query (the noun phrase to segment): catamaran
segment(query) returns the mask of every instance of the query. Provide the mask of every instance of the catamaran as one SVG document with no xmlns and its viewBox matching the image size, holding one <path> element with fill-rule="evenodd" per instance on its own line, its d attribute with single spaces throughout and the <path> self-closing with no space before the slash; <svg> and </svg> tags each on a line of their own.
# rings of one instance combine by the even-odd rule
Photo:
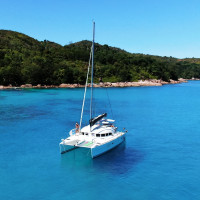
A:
<svg viewBox="0 0 200 200">
<path fill-rule="evenodd" d="M 77 148 L 89 148 L 92 159 L 112 149 L 117 146 L 125 140 L 125 136 L 127 131 L 118 131 L 118 128 L 114 125 L 115 120 L 111 119 L 107 119 L 107 113 L 100 114 L 96 117 L 93 117 L 93 80 L 94 58 L 94 49 L 95 27 L 95 22 L 93 22 L 93 37 L 88 68 L 84 95 L 81 113 L 80 121 L 80 125 L 77 124 L 75 129 L 73 129 L 69 132 L 69 136 L 65 139 L 61 139 L 60 145 L 60 151 L 62 154 L 68 152 Z M 82 127 L 82 122 L 85 102 L 88 83 L 88 79 L 90 71 L 91 67 L 91 82 L 90 86 L 91 90 L 90 107 L 90 116 L 89 125 Z M 91 61 L 92 61 L 92 65 L 90 66 Z"/>
</svg>

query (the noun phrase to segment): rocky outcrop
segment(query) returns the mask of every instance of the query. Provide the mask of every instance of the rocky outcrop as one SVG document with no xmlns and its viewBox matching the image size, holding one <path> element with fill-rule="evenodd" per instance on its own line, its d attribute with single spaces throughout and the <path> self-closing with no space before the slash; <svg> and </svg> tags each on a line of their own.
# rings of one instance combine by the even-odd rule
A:
<svg viewBox="0 0 200 200">
<path fill-rule="evenodd" d="M 21 85 L 21 88 L 33 88 L 32 84 L 24 84 L 26 85 Z"/>
<path fill-rule="evenodd" d="M 137 82 L 117 82 L 113 83 L 109 82 L 102 82 L 98 84 L 96 84 L 94 83 L 93 87 L 133 87 L 150 86 L 160 86 L 168 84 L 176 84 L 180 83 L 187 82 L 187 80 L 182 78 L 179 78 L 177 81 L 170 79 L 169 83 L 162 80 L 151 79 L 149 80 L 140 80 Z M 28 84 L 22 85 L 18 88 L 76 88 L 85 87 L 84 85 L 78 84 L 69 84 L 63 83 L 58 86 L 52 85 L 43 85 L 39 84 L 36 86 L 32 86 L 32 84 Z M 0 89 L 5 89 L 16 88 L 11 85 L 7 86 L 4 86 L 0 85 Z M 191 79 L 194 80 L 200 80 L 198 79 Z M 90 87 L 90 84 L 88 84 L 88 87 Z"/>
<path fill-rule="evenodd" d="M 76 84 L 67 84 L 63 83 L 59 85 L 59 88 L 73 88 L 84 87 L 84 85 Z"/>
<path fill-rule="evenodd" d="M 190 80 L 200 80 L 199 78 L 194 78 L 194 77 L 191 79 L 187 79 Z"/>
<path fill-rule="evenodd" d="M 162 86 L 162 82 L 157 80 L 147 80 L 143 81 L 141 80 L 137 82 L 117 82 L 115 83 L 107 82 L 99 84 L 95 84 L 94 87 L 133 87 L 148 86 Z"/>
<path fill-rule="evenodd" d="M 183 82 L 187 82 L 187 80 L 182 78 L 179 78 L 178 81 L 180 81 L 182 83 Z"/>
<path fill-rule="evenodd" d="M 181 79 L 177 80 L 179 81 L 170 80 L 170 82 L 166 82 L 162 80 L 150 79 L 152 80 L 140 80 L 137 82 L 115 82 L 117 83 L 106 82 L 98 84 L 94 84 L 94 87 L 132 87 L 149 86 L 160 86 L 168 84 L 175 84 L 185 82 L 187 82 L 187 80 L 181 78 Z"/>
</svg>

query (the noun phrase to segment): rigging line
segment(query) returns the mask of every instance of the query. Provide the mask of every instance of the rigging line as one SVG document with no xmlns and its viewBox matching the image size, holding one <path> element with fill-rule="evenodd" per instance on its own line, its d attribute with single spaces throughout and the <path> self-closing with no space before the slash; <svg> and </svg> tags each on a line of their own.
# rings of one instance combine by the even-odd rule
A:
<svg viewBox="0 0 200 200">
<path fill-rule="evenodd" d="M 81 115 L 80 122 L 79 131 L 80 133 L 82 122 L 82 120 L 84 108 L 86 93 L 87 91 L 88 79 L 90 68 L 91 59 L 92 53 L 92 46 L 91 48 L 90 55 L 88 67 L 87 75 L 85 87 L 84 95 L 82 107 Z"/>
<path fill-rule="evenodd" d="M 109 103 L 111 111 L 112 117 L 113 120 L 114 118 L 114 117 L 111 104 L 110 101 L 110 99 L 108 93 L 107 88 L 106 86 L 106 91 Z"/>
</svg>

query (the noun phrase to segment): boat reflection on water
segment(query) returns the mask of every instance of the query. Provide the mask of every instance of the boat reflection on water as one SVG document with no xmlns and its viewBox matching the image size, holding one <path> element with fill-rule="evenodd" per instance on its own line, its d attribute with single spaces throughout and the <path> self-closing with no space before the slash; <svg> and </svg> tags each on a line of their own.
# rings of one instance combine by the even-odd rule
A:
<svg viewBox="0 0 200 200">
<path fill-rule="evenodd" d="M 92 160 L 90 152 L 90 149 L 84 148 L 78 148 L 74 150 L 64 154 L 61 154 L 61 166 L 64 168 L 68 168 L 72 167 L 79 168 L 86 166 L 88 167 L 92 165 Z"/>
<path fill-rule="evenodd" d="M 101 156 L 98 157 L 94 159 L 91 158 L 90 149 L 84 148 L 78 148 L 72 151 L 65 154 L 62 154 L 61 159 L 61 167 L 65 169 L 74 168 L 72 169 L 86 168 L 84 167 L 90 168 L 94 168 L 98 167 L 98 168 L 103 165 L 105 165 L 105 162 L 114 163 L 120 158 L 121 159 L 125 153 L 126 145 L 126 141 L 125 141 L 119 145 L 110 151 L 109 151 Z M 105 166 L 102 168 L 105 169 Z"/>
<path fill-rule="evenodd" d="M 61 158 L 61 168 L 62 166 L 64 172 L 77 171 L 81 172 L 86 171 L 94 174 L 98 172 L 107 173 L 115 175 L 120 174 L 126 174 L 135 169 L 137 169 L 137 165 L 142 162 L 145 156 L 145 153 L 126 145 L 126 141 L 124 141 L 124 142 L 117 146 L 117 147 L 94 159 L 91 158 L 89 151 L 88 150 L 87 152 L 85 148 L 80 148 L 62 155 Z"/>
</svg>

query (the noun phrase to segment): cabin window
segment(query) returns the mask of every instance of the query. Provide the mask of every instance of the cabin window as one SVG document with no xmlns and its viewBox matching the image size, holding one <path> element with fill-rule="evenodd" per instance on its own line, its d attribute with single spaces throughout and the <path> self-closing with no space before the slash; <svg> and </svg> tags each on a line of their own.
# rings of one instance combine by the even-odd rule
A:
<svg viewBox="0 0 200 200">
<path fill-rule="evenodd" d="M 106 133 L 106 136 L 108 136 L 108 133 Z"/>
<path fill-rule="evenodd" d="M 85 133 L 85 135 L 88 135 L 88 133 Z"/>
<path fill-rule="evenodd" d="M 105 137 L 105 134 L 101 134 L 101 137 Z"/>
<path fill-rule="evenodd" d="M 112 135 L 112 133 L 109 133 L 109 135 Z"/>
<path fill-rule="evenodd" d="M 82 132 L 82 135 L 84 135 L 84 132 Z"/>
<path fill-rule="evenodd" d="M 100 134 L 96 134 L 96 137 L 100 137 Z"/>
</svg>

